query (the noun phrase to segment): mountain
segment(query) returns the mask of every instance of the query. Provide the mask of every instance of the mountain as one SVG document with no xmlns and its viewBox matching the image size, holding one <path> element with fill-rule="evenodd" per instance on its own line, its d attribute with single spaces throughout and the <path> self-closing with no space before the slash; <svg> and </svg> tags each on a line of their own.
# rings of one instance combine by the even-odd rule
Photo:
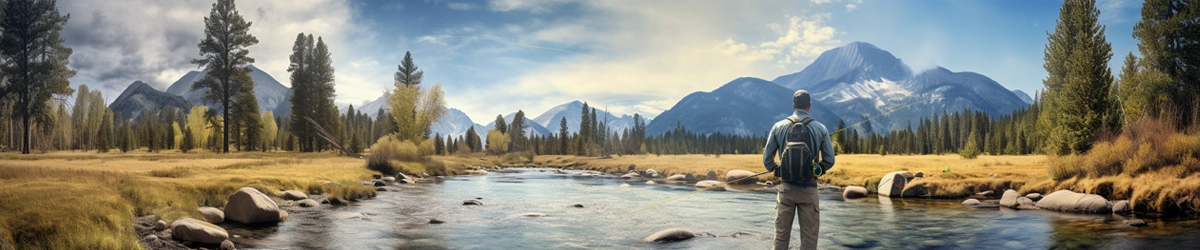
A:
<svg viewBox="0 0 1200 250">
<path fill-rule="evenodd" d="M 884 79 L 895 81 L 908 78 L 913 74 L 909 67 L 890 53 L 871 44 L 863 42 L 853 42 L 845 46 L 832 49 L 824 52 L 811 64 L 799 72 L 778 77 L 772 81 L 789 89 L 794 89 L 808 88 L 817 83 L 836 78 L 843 78 L 850 74 L 860 78 L 855 80 L 867 80 L 880 81 Z"/>
<path fill-rule="evenodd" d="M 854 42 L 844 46 L 825 51 L 811 64 L 799 72 L 776 77 L 772 85 L 756 78 L 739 78 L 711 92 L 697 92 L 688 96 L 656 118 L 647 128 L 647 133 L 653 135 L 668 131 L 679 125 L 695 132 L 764 135 L 770 126 L 788 113 L 791 94 L 798 89 L 808 90 L 813 98 L 812 114 L 830 130 L 835 130 L 839 118 L 848 125 L 871 119 L 854 128 L 861 133 L 884 133 L 917 125 L 920 119 L 947 111 L 952 112 L 967 109 L 983 111 L 994 117 L 1008 114 L 1017 109 L 1030 105 L 1017 94 L 984 75 L 971 72 L 956 72 L 940 67 L 927 70 L 914 75 L 910 68 L 892 54 L 869 43 Z"/>
<path fill-rule="evenodd" d="M 681 125 L 689 131 L 704 134 L 719 133 L 763 136 L 777 122 L 792 114 L 794 110 L 791 106 L 793 91 L 769 81 L 751 77 L 742 77 L 734 80 L 710 92 L 695 92 L 685 97 L 673 107 L 665 111 L 647 125 L 647 134 L 656 135 L 672 130 Z M 839 118 L 822 104 L 814 102 L 810 114 L 829 129 L 834 129 Z"/>
<path fill-rule="evenodd" d="M 358 107 L 358 111 L 364 113 L 373 118 L 377 118 L 378 111 L 387 109 L 388 105 L 386 94 L 381 96 L 373 101 L 364 103 Z"/>
<path fill-rule="evenodd" d="M 1020 90 L 1013 90 L 1012 92 L 1019 98 L 1026 103 L 1032 104 L 1035 101 L 1028 94 Z"/>
<path fill-rule="evenodd" d="M 580 127 L 581 119 L 581 112 L 584 103 L 577 100 L 571 102 L 556 106 L 544 112 L 540 115 L 533 119 L 533 121 L 543 126 L 549 131 L 556 134 L 560 129 L 561 123 L 561 119 L 566 117 L 568 125 L 568 131 L 571 133 L 577 133 Z M 607 117 L 607 127 L 612 131 L 619 132 L 634 125 L 634 117 L 630 115 L 623 115 L 619 117 L 603 110 L 597 109 L 597 120 L 603 123 Z M 640 117 L 648 124 L 650 120 L 644 117 Z M 590 105 L 589 108 L 595 108 Z"/>
<path fill-rule="evenodd" d="M 250 77 L 255 81 L 255 96 L 257 97 L 260 110 L 265 111 L 272 111 L 276 115 L 285 115 L 291 112 L 289 100 L 292 93 L 291 89 L 283 85 L 270 75 L 253 65 L 248 65 L 251 69 Z M 178 80 L 168 87 L 166 93 L 183 97 L 185 99 L 194 104 L 203 104 L 213 108 L 219 107 L 219 105 L 206 103 L 202 100 L 205 89 L 196 90 L 191 89 L 193 84 L 203 78 L 206 74 L 202 71 L 190 71 Z"/>
<path fill-rule="evenodd" d="M 446 114 L 431 125 L 430 130 L 431 135 L 441 134 L 443 136 L 459 137 L 465 135 L 469 128 L 474 127 L 477 134 L 485 134 L 486 132 L 483 126 L 476 124 L 462 111 L 454 108 L 448 108 Z M 371 116 L 376 113 L 370 113 Z"/>
<path fill-rule="evenodd" d="M 109 108 L 117 115 L 125 119 L 133 119 L 140 115 L 143 111 L 154 109 L 159 110 L 165 107 L 171 107 L 185 110 L 189 110 L 191 105 L 188 101 L 178 96 L 169 94 L 155 89 L 142 81 L 136 81 L 129 86 L 110 104 Z"/>
<path fill-rule="evenodd" d="M 526 136 L 539 135 L 543 136 L 548 135 L 551 133 L 548 129 L 532 120 L 527 117 L 524 119 L 527 126 L 525 130 L 527 131 Z M 486 138 L 486 131 L 490 130 L 495 128 L 495 122 L 493 118 L 493 121 L 484 126 L 483 127 L 483 132 L 480 133 L 483 138 Z M 516 113 L 515 112 L 504 116 L 503 118 L 506 122 L 507 125 L 511 125 Z"/>
</svg>

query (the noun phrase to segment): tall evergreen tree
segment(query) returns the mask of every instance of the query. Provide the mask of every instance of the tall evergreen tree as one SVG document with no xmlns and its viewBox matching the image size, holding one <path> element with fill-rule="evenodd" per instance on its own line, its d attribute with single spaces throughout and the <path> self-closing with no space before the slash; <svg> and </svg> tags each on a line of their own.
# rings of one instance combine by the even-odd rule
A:
<svg viewBox="0 0 1200 250">
<path fill-rule="evenodd" d="M 206 76 L 192 86 L 192 90 L 207 89 L 203 98 L 205 102 L 218 104 L 222 112 L 223 134 L 223 152 L 228 153 L 230 133 L 229 128 L 231 115 L 230 111 L 238 96 L 246 89 L 243 85 L 249 85 L 249 89 L 253 89 L 253 80 L 249 75 L 251 70 L 248 65 L 255 62 L 254 58 L 250 57 L 248 47 L 258 43 L 258 39 L 249 33 L 249 29 L 252 23 L 245 20 L 237 10 L 233 0 L 219 0 L 211 6 L 210 16 L 204 18 L 205 28 L 205 37 L 198 45 L 202 59 L 192 59 L 192 63 L 205 68 Z"/>
<path fill-rule="evenodd" d="M 328 144 L 316 134 L 317 128 L 307 120 L 312 118 L 322 129 L 334 135 L 339 129 L 338 116 L 334 102 L 335 69 L 332 65 L 331 53 L 321 37 L 314 38 L 312 34 L 299 33 L 293 45 L 293 53 L 289 56 L 290 63 L 288 69 L 293 88 L 293 93 L 290 99 L 292 110 L 291 122 L 292 133 L 298 137 L 300 142 L 300 151 L 310 152 L 323 150 L 323 145 Z"/>
<path fill-rule="evenodd" d="M 474 129 L 475 125 L 468 128 L 465 136 L 465 140 L 469 150 L 472 152 L 478 152 L 482 151 L 482 141 L 479 135 Z"/>
<path fill-rule="evenodd" d="M 387 94 L 390 106 L 389 111 L 396 122 L 397 129 L 396 138 L 402 141 L 408 140 L 415 142 L 427 139 L 430 125 L 446 113 L 443 94 L 440 84 L 436 84 L 430 88 L 424 89 L 420 87 L 423 71 L 418 70 L 410 54 L 407 51 L 394 77 L 394 89 Z"/>
<path fill-rule="evenodd" d="M 559 139 L 560 143 L 559 147 L 559 154 L 564 155 L 568 155 L 568 139 L 570 135 L 568 128 L 568 123 L 565 116 L 561 118 L 560 122 Z"/>
<path fill-rule="evenodd" d="M 1134 27 L 1134 37 L 1139 40 L 1138 47 L 1147 67 L 1166 75 L 1165 86 L 1149 92 L 1166 94 L 1168 102 L 1175 111 L 1179 125 L 1190 123 L 1200 123 L 1200 20 L 1200 3 L 1190 0 L 1145 0 L 1141 9 L 1142 18 Z"/>
<path fill-rule="evenodd" d="M 108 152 L 112 148 L 114 139 L 114 135 L 113 112 L 105 107 L 98 133 L 96 147 L 99 153 Z"/>
<path fill-rule="evenodd" d="M 1039 131 L 1042 137 L 1046 139 L 1044 148 L 1047 153 L 1054 154 L 1080 153 L 1089 149 L 1094 140 L 1096 131 L 1104 125 L 1105 118 L 1111 115 L 1110 85 L 1114 82 L 1107 64 L 1112 55 L 1111 46 L 1105 39 L 1104 31 L 1105 27 L 1098 23 L 1099 10 L 1095 6 L 1095 0 L 1066 0 L 1063 5 L 1054 33 L 1049 33 L 1045 54 L 1047 77 L 1043 82 L 1045 90 L 1041 116 L 1039 120 Z"/>
<path fill-rule="evenodd" d="M 528 126 L 525 121 L 525 116 L 523 111 L 519 110 L 514 116 L 513 120 L 509 127 L 509 132 L 507 133 L 510 137 L 510 143 L 509 152 L 519 152 L 525 150 L 527 140 L 525 130 Z"/>
<path fill-rule="evenodd" d="M 498 114 L 495 121 L 494 126 L 494 128 L 502 133 L 507 133 L 507 127 L 506 122 L 503 117 L 503 116 Z"/>
<path fill-rule="evenodd" d="M 0 50 L 0 72 L 7 80 L 0 82 L 0 97 L 13 100 L 12 115 L 20 119 L 23 142 L 19 147 L 22 154 L 29 154 L 32 146 L 31 130 L 35 122 L 45 126 L 53 125 L 51 110 L 55 108 L 48 104 L 52 97 L 70 95 L 73 91 L 69 85 L 69 79 L 75 75 L 75 71 L 67 67 L 72 50 L 64 46 L 60 33 L 69 19 L 69 15 L 60 15 L 53 0 L 12 0 L 3 2 L 3 16 L 0 20 Z"/>
</svg>

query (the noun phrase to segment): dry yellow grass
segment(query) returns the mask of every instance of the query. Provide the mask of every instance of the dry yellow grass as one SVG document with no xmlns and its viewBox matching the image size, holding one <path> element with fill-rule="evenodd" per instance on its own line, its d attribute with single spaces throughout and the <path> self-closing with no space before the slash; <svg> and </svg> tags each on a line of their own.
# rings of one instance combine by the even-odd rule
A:
<svg viewBox="0 0 1200 250">
<path fill-rule="evenodd" d="M 941 155 L 886 156 L 874 155 L 839 155 L 833 170 L 820 178 L 821 182 L 842 186 L 863 186 L 873 191 L 884 173 L 896 171 L 924 172 L 926 177 L 910 185 L 923 187 L 930 191 L 933 197 L 961 197 L 986 190 L 1003 190 L 1009 188 L 1019 189 L 1023 184 L 1050 180 L 1045 166 L 1047 157 L 1038 155 L 1022 156 L 980 156 L 976 159 L 963 159 L 960 155 Z M 653 169 L 664 174 L 689 173 L 703 175 L 712 170 L 723 176 L 727 171 L 737 169 L 759 172 L 765 171 L 761 162 L 761 155 L 708 155 L 629 155 L 604 159 L 592 157 L 550 155 L 536 157 L 532 163 L 515 162 L 501 165 L 517 166 L 526 165 L 557 167 L 568 167 L 600 171 L 610 173 L 623 173 L 629 165 L 636 165 L 638 170 Z M 774 180 L 773 176 L 766 174 L 763 179 Z M 950 172 L 942 173 L 948 167 Z"/>
<path fill-rule="evenodd" d="M 10 243 L 19 249 L 139 249 L 132 227 L 133 216 L 156 214 L 168 221 L 183 217 L 201 218 L 195 208 L 202 206 L 223 207 L 227 197 L 241 187 L 254 187 L 269 194 L 292 189 L 313 193 L 326 193 L 347 198 L 367 197 L 374 194 L 374 189 L 357 184 L 359 180 L 369 179 L 374 172 L 366 169 L 364 160 L 319 153 L 271 153 L 199 154 L 161 153 L 108 153 L 55 152 L 46 154 L 20 155 L 10 153 L 0 154 L 0 192 L 0 233 L 0 246 Z"/>
</svg>

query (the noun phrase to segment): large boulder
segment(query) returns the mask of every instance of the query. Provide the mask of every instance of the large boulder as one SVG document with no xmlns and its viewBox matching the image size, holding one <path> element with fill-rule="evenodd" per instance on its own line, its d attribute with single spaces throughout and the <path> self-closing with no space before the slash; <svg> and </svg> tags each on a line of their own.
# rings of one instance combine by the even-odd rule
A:
<svg viewBox="0 0 1200 250">
<path fill-rule="evenodd" d="M 857 186 L 848 186 L 843 190 L 843 195 L 844 199 L 864 198 L 868 196 L 868 191 L 865 187 Z"/>
<path fill-rule="evenodd" d="M 695 187 L 703 189 L 706 189 L 718 191 L 723 191 L 725 190 L 724 183 L 714 180 L 706 180 L 704 181 L 696 182 Z"/>
<path fill-rule="evenodd" d="M 294 200 L 292 201 L 307 199 L 307 195 L 302 192 L 295 190 L 288 190 L 281 192 L 281 195 L 279 196 L 285 200 Z M 389 177 L 384 177 L 387 178 Z"/>
<path fill-rule="evenodd" d="M 211 244 L 219 244 L 229 238 L 227 231 L 222 228 L 211 223 L 189 218 L 182 218 L 171 223 L 172 237 L 178 240 Z"/>
<path fill-rule="evenodd" d="M 213 207 L 199 207 L 198 210 L 203 217 L 204 217 L 207 222 L 212 223 L 220 223 L 224 222 L 225 218 L 224 212 L 217 208 Z"/>
<path fill-rule="evenodd" d="M 912 173 L 905 171 L 898 171 L 885 174 L 878 185 L 878 192 L 880 196 L 895 197 L 902 197 L 904 189 L 908 182 L 916 177 Z"/>
<path fill-rule="evenodd" d="M 1111 210 L 1106 199 L 1098 195 L 1077 193 L 1069 190 L 1059 190 L 1043 197 L 1040 201 L 1037 202 L 1036 206 L 1042 209 L 1065 212 L 1088 213 L 1109 213 Z"/>
<path fill-rule="evenodd" d="M 1012 189 L 1008 189 L 1003 193 L 1002 197 L 999 202 L 999 205 L 1007 207 L 1016 207 L 1020 205 L 1017 201 L 1017 197 L 1022 197 L 1019 192 Z"/>
<path fill-rule="evenodd" d="M 304 207 L 316 207 L 320 206 L 320 203 L 314 200 L 310 199 L 305 199 L 298 202 L 299 206 Z"/>
<path fill-rule="evenodd" d="M 757 183 L 758 179 L 754 177 L 755 173 L 750 171 L 744 170 L 729 170 L 726 175 L 726 181 L 732 184 L 752 184 Z"/>
<path fill-rule="evenodd" d="M 716 172 L 712 170 L 711 170 L 707 172 L 705 181 L 706 180 L 714 180 L 714 181 L 718 180 L 718 176 Z"/>
<path fill-rule="evenodd" d="M 662 178 L 661 174 L 656 171 L 657 170 L 651 169 L 647 169 L 643 175 L 643 177 L 650 178 Z"/>
<path fill-rule="evenodd" d="M 662 230 L 655 232 L 642 238 L 641 241 L 646 242 L 672 242 L 690 239 L 696 236 L 696 234 L 686 229 L 677 227 Z"/>
<path fill-rule="evenodd" d="M 620 176 L 620 178 L 625 179 L 629 179 L 638 178 L 642 176 L 639 173 L 635 172 L 631 172 L 624 175 Z"/>
<path fill-rule="evenodd" d="M 286 219 L 286 213 L 279 209 L 278 205 L 266 195 L 256 189 L 249 187 L 244 187 L 235 192 L 229 199 L 224 210 L 227 220 L 235 221 L 247 224 L 274 222 Z M 219 241 L 214 243 L 220 243 Z"/>
<path fill-rule="evenodd" d="M 668 181 L 686 181 L 686 176 L 682 174 L 677 174 L 669 176 L 664 180 Z"/>
<path fill-rule="evenodd" d="M 685 181 L 692 182 L 698 181 L 692 173 L 686 173 L 685 176 Z"/>
</svg>

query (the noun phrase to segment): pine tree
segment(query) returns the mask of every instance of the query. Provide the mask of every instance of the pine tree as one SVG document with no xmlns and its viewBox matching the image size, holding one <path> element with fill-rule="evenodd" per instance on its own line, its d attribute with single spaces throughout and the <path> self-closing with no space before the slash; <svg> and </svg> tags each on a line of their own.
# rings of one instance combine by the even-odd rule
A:
<svg viewBox="0 0 1200 250">
<path fill-rule="evenodd" d="M 512 152 L 519 152 L 525 150 L 527 141 L 525 129 L 528 127 L 525 122 L 524 112 L 520 110 L 514 115 L 514 118 L 507 133 L 510 136 L 511 144 L 508 151 Z"/>
<path fill-rule="evenodd" d="M 62 45 L 64 41 L 60 33 L 69 19 L 69 15 L 60 15 L 54 0 L 12 0 L 3 2 L 3 16 L 0 20 L 0 62 L 4 62 L 0 69 L 0 74 L 7 78 L 0 89 L 0 96 L 12 99 L 12 116 L 20 119 L 23 142 L 19 147 L 22 154 L 30 154 L 33 139 L 31 131 L 35 125 L 53 126 L 51 112 L 55 107 L 48 104 L 53 96 L 67 96 L 73 92 L 69 85 L 69 79 L 75 75 L 75 71 L 67 67 L 72 50 Z"/>
<path fill-rule="evenodd" d="M 105 107 L 104 112 L 99 129 L 97 142 L 95 146 L 99 153 L 104 153 L 109 151 L 112 147 L 114 139 L 114 135 L 113 112 Z"/>
<path fill-rule="evenodd" d="M 446 149 L 446 143 L 444 139 L 440 134 L 441 133 L 437 133 L 434 138 L 435 154 L 439 155 L 443 155 L 447 153 L 445 151 Z"/>
<path fill-rule="evenodd" d="M 229 147 L 231 110 L 234 103 L 240 95 L 244 95 L 245 85 L 249 85 L 249 89 L 253 89 L 253 81 L 249 75 L 251 68 L 247 65 L 254 63 L 254 59 L 248 56 L 249 51 L 247 47 L 257 44 L 258 39 L 249 33 L 249 29 L 252 24 L 244 19 L 237 10 L 233 0 L 219 0 L 213 4 L 209 17 L 205 17 L 205 37 L 199 44 L 201 59 L 193 59 L 192 63 L 205 68 L 206 76 L 191 86 L 193 90 L 207 89 L 203 98 L 205 102 L 218 104 L 222 112 L 223 152 L 228 153 Z"/>
<path fill-rule="evenodd" d="M 558 136 L 560 142 L 559 149 L 559 154 L 564 155 L 568 155 L 568 142 L 567 138 L 569 137 L 568 123 L 565 116 L 560 119 L 560 128 Z"/>
<path fill-rule="evenodd" d="M 194 136 L 189 127 L 185 126 L 183 132 L 183 138 L 179 148 L 182 153 L 187 153 L 193 148 L 195 144 L 195 140 Z"/>
<path fill-rule="evenodd" d="M 1163 74 L 1162 87 L 1155 84 L 1155 88 L 1146 90 L 1154 95 L 1163 94 L 1170 108 L 1176 110 L 1177 122 L 1181 127 L 1190 123 L 1200 123 L 1200 67 L 1200 21 L 1200 3 L 1188 0 L 1145 0 L 1141 9 L 1142 18 L 1134 27 L 1134 37 L 1139 40 L 1138 47 L 1147 68 Z"/>
<path fill-rule="evenodd" d="M 507 133 L 507 127 L 506 122 L 503 117 L 502 115 L 497 115 L 494 125 L 494 129 L 501 132 L 502 133 Z"/>
<path fill-rule="evenodd" d="M 470 126 L 465 136 L 466 143 L 468 148 L 471 152 L 477 152 L 482 151 L 481 139 L 479 135 L 474 128 L 476 126 Z"/>
<path fill-rule="evenodd" d="M 1110 87 L 1114 81 L 1107 64 L 1112 55 L 1110 45 L 1105 39 L 1104 26 L 1098 24 L 1099 11 L 1095 6 L 1095 0 L 1067 0 L 1063 5 L 1054 33 L 1050 33 L 1045 53 L 1045 66 L 1049 76 L 1044 80 L 1045 90 L 1041 116 L 1038 120 L 1040 135 L 1045 138 L 1044 149 L 1047 153 L 1058 155 L 1083 152 L 1090 148 L 1097 130 L 1103 126 L 1105 118 L 1111 115 Z"/>
</svg>

